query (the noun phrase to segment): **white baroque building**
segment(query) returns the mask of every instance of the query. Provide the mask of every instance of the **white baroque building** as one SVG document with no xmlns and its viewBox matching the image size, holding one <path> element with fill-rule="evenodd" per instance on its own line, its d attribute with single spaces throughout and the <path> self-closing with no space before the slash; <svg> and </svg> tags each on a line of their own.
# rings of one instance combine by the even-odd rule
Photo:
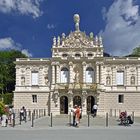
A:
<svg viewBox="0 0 140 140">
<path fill-rule="evenodd" d="M 92 113 L 92 106 L 97 103 L 98 107 L 98 114 L 103 115 L 107 112 L 115 113 L 121 111 L 125 111 L 130 112 L 134 111 L 136 116 L 140 116 L 140 58 L 136 57 L 103 57 L 103 46 L 101 37 L 94 37 L 92 32 L 89 36 L 87 35 L 79 29 L 80 18 L 78 14 L 75 14 L 74 17 L 75 27 L 75 31 L 71 32 L 67 37 L 63 32 L 61 37 L 53 37 L 52 54 L 52 58 L 17 58 L 15 64 L 16 62 L 16 84 L 14 94 L 14 108 L 18 109 L 24 106 L 28 109 L 47 109 L 48 114 L 53 113 L 53 115 L 68 114 L 72 107 L 76 104 L 81 106 L 85 116 L 88 112 Z"/>
</svg>

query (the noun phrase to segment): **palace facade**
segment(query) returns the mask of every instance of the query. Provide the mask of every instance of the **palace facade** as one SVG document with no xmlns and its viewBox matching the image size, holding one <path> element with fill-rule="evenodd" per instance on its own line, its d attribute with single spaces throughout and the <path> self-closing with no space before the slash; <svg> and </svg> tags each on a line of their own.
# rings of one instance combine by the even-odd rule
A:
<svg viewBox="0 0 140 140">
<path fill-rule="evenodd" d="M 130 112 L 134 111 L 136 116 L 140 116 L 140 58 L 136 57 L 104 57 L 104 51 L 102 39 L 101 37 L 93 36 L 93 32 L 86 36 L 86 33 L 81 31 L 79 27 L 80 19 L 79 15 L 75 13 L 74 17 L 75 27 L 75 31 L 71 32 L 67 37 L 63 32 L 61 37 L 53 37 L 52 54 L 52 58 L 17 58 L 15 64 L 16 62 L 16 82 L 14 94 L 14 109 L 20 109 L 23 105 L 28 109 L 46 109 L 48 114 L 53 113 L 53 115 L 68 114 L 71 109 L 74 105 L 78 105 L 82 107 L 83 113 L 85 116 L 88 113 L 92 113 L 92 108 L 94 104 L 98 104 L 98 115 L 103 115 L 107 112 L 111 112 L 113 114 L 120 111 L 125 111 Z"/>
</svg>

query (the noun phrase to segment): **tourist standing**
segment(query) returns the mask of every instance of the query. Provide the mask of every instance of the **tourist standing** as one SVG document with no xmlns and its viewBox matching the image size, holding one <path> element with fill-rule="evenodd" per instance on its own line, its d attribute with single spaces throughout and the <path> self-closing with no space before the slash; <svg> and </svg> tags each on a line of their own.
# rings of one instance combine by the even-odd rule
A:
<svg viewBox="0 0 140 140">
<path fill-rule="evenodd" d="M 97 104 L 94 104 L 92 109 L 93 111 L 93 116 L 95 117 L 97 115 L 97 111 L 98 107 Z"/>
<path fill-rule="evenodd" d="M 75 114 L 76 110 L 77 105 L 76 104 L 72 110 L 73 114 L 73 126 L 75 126 L 76 122 L 76 112 Z"/>
<path fill-rule="evenodd" d="M 7 127 L 8 122 L 8 118 L 6 114 L 3 114 L 2 117 L 2 125 L 0 126 L 4 127 Z"/>
<path fill-rule="evenodd" d="M 76 126 L 78 127 L 79 126 L 80 118 L 80 109 L 77 105 L 75 113 L 76 115 Z"/>
</svg>

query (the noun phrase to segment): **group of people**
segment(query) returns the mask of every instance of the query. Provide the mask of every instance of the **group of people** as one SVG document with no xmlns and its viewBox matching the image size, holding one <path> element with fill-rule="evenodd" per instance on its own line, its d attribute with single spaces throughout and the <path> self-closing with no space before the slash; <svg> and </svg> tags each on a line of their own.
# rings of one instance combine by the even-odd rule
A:
<svg viewBox="0 0 140 140">
<path fill-rule="evenodd" d="M 5 107 L 4 112 L 5 112 L 0 118 L 1 126 L 3 127 L 7 127 L 8 124 L 12 125 L 14 123 L 12 123 L 15 117 L 15 114 L 13 108 Z"/>
<path fill-rule="evenodd" d="M 131 115 L 127 115 L 127 112 L 125 110 L 124 112 L 120 112 L 119 118 L 120 120 L 120 124 L 123 125 L 128 125 L 133 124 L 132 116 Z"/>
<path fill-rule="evenodd" d="M 0 116 L 0 122 L 2 127 L 7 127 L 7 125 L 9 125 L 13 126 L 14 124 L 15 118 L 15 114 L 14 109 L 7 106 L 6 108 L 5 106 L 5 112 L 4 110 L 5 113 Z M 20 121 L 25 121 L 26 123 L 26 117 L 27 115 L 25 107 L 23 106 L 20 110 Z"/>
<path fill-rule="evenodd" d="M 73 126 L 77 126 L 77 128 L 80 122 L 81 117 L 82 119 L 82 110 L 81 106 L 75 105 L 73 109 L 71 110 L 73 113 Z M 97 104 L 94 104 L 92 108 L 93 116 L 94 118 L 97 114 L 97 110 L 98 108 Z"/>
<path fill-rule="evenodd" d="M 71 110 L 73 113 L 73 126 L 74 126 L 78 127 L 80 122 L 80 120 L 82 116 L 82 110 L 80 106 L 76 105 L 75 105 L 73 109 Z"/>
</svg>

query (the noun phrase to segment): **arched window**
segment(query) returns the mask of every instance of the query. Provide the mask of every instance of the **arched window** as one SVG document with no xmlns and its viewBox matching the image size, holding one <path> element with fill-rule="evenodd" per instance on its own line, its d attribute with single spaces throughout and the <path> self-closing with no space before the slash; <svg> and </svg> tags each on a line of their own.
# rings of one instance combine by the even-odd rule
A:
<svg viewBox="0 0 140 140">
<path fill-rule="evenodd" d="M 88 53 L 88 57 L 92 57 L 94 55 L 92 53 Z"/>
<path fill-rule="evenodd" d="M 69 70 L 66 68 L 62 68 L 61 70 L 60 79 L 61 83 L 68 83 L 69 79 Z"/>
<path fill-rule="evenodd" d="M 67 56 L 68 58 L 68 54 L 64 53 L 63 55 L 62 53 L 62 57 L 66 58 Z"/>
<path fill-rule="evenodd" d="M 111 80 L 110 76 L 107 76 L 106 79 L 106 85 L 110 85 L 111 84 Z"/>
<path fill-rule="evenodd" d="M 94 81 L 94 72 L 93 68 L 89 67 L 86 69 L 86 73 L 85 78 L 86 83 L 93 83 Z"/>
<path fill-rule="evenodd" d="M 131 81 L 131 85 L 135 85 L 135 76 L 131 76 L 130 83 Z"/>
</svg>

